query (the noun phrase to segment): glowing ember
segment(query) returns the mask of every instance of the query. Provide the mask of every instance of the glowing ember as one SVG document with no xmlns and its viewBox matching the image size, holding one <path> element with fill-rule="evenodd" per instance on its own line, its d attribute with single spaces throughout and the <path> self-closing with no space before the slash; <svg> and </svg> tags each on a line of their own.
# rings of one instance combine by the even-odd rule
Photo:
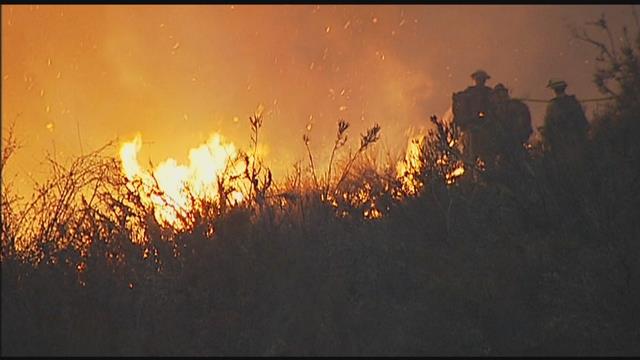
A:
<svg viewBox="0 0 640 360">
<path fill-rule="evenodd" d="M 465 171 L 463 166 L 461 165 L 455 169 L 450 173 L 446 174 L 446 183 L 449 185 L 455 183 L 455 179 L 463 175 Z"/>
<path fill-rule="evenodd" d="M 464 174 L 464 167 L 459 167 L 455 169 L 451 174 L 452 177 L 456 177 L 460 176 Z"/>
<path fill-rule="evenodd" d="M 370 219 L 377 219 L 382 218 L 383 214 L 383 213 L 376 208 L 374 207 L 376 206 L 372 205 L 371 209 L 365 210 L 363 214 L 365 218 Z"/>
</svg>

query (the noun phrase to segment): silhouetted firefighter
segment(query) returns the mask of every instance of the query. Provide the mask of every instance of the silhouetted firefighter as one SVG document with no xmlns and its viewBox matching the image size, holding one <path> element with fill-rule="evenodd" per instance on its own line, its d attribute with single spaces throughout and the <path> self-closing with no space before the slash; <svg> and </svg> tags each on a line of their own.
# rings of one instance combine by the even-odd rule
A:
<svg viewBox="0 0 640 360">
<path fill-rule="evenodd" d="M 552 80 L 548 82 L 547 87 L 553 89 L 556 96 L 552 99 L 547 107 L 544 122 L 542 134 L 545 150 L 557 157 L 563 158 L 571 160 L 580 153 L 586 140 L 586 136 L 588 127 L 588 122 L 581 105 L 574 95 L 569 95 L 564 92 L 568 85 L 564 80 Z"/>
<path fill-rule="evenodd" d="M 500 133 L 495 135 L 500 137 L 500 155 L 508 159 L 512 162 L 516 162 L 523 159 L 526 154 L 524 145 L 528 140 L 533 131 L 530 112 L 528 107 L 524 102 L 510 97 L 509 91 L 502 83 L 495 85 L 492 99 L 493 111 Z"/>
<path fill-rule="evenodd" d="M 485 162 L 486 166 L 492 165 L 498 152 L 498 147 L 494 139 L 496 131 L 495 121 L 492 120 L 493 116 L 491 106 L 492 89 L 484 84 L 490 77 L 485 70 L 479 70 L 470 75 L 475 84 L 458 93 L 454 93 L 452 97 L 452 102 L 453 122 L 459 127 L 462 132 L 462 141 L 464 149 L 464 159 L 465 163 L 474 163 L 477 157 Z"/>
</svg>

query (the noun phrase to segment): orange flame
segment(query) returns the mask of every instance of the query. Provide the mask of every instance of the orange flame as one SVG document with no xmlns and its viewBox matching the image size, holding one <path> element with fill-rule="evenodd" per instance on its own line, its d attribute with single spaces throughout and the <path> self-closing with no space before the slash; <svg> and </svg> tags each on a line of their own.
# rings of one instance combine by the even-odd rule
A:
<svg viewBox="0 0 640 360">
<path fill-rule="evenodd" d="M 159 223 L 168 224 L 176 228 L 183 228 L 185 224 L 181 220 L 179 214 L 188 214 L 193 208 L 192 197 L 196 199 L 219 199 L 218 179 L 226 173 L 236 175 L 243 174 L 246 164 L 237 164 L 232 161 L 238 157 L 238 151 L 232 143 L 226 143 L 220 134 L 212 133 L 207 142 L 189 150 L 189 165 L 180 165 L 172 157 L 160 163 L 152 172 L 145 171 L 138 162 L 137 156 L 142 146 L 142 137 L 138 133 L 132 141 L 123 143 L 120 149 L 120 158 L 123 172 L 130 183 L 136 180 L 141 181 L 143 189 L 140 194 L 145 205 L 153 207 L 155 216 Z M 242 192 L 234 189 L 229 196 L 236 204 L 244 199 Z"/>
<path fill-rule="evenodd" d="M 396 169 L 396 176 L 402 186 L 403 191 L 409 195 L 416 195 L 423 185 L 418 176 L 423 170 L 425 165 L 424 148 L 426 140 L 425 136 L 418 136 L 413 138 L 409 142 L 404 159 L 397 164 Z M 461 161 L 454 162 L 446 154 L 436 159 L 436 164 L 440 166 L 450 168 L 451 164 L 456 167 L 445 175 L 445 181 L 447 185 L 451 185 L 455 183 L 456 179 L 462 176 L 465 172 L 464 165 Z M 455 140 L 451 140 L 448 145 L 452 147 L 455 145 Z"/>
<path fill-rule="evenodd" d="M 421 170 L 423 165 L 422 151 L 424 146 L 425 138 L 424 136 L 418 136 L 411 139 L 409 142 L 405 156 L 405 159 L 399 162 L 396 167 L 397 177 L 401 182 L 403 189 L 407 194 L 414 195 L 418 192 L 421 185 L 416 176 Z"/>
</svg>

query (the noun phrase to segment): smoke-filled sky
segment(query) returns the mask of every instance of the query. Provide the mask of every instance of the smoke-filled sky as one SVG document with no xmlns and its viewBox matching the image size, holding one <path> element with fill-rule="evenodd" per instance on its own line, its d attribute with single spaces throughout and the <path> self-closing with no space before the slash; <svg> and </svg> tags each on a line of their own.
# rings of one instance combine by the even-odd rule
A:
<svg viewBox="0 0 640 360">
<path fill-rule="evenodd" d="M 308 133 L 320 162 L 327 157 L 339 117 L 350 122 L 354 148 L 358 134 L 377 121 L 382 127 L 382 144 L 395 153 L 405 149 L 408 133 L 426 125 L 429 114 L 443 115 L 449 107 L 452 92 L 461 90 L 472 83 L 469 74 L 480 67 L 492 74 L 488 84 L 504 83 L 515 97 L 551 98 L 545 82 L 551 77 L 561 77 L 569 83 L 568 92 L 585 99 L 599 95 L 591 81 L 597 52 L 590 46 L 572 38 L 568 25 L 595 20 L 604 12 L 613 28 L 634 24 L 631 5 L 609 6 L 372 5 L 362 6 L 320 5 L 201 5 L 176 6 L 164 5 L 82 5 L 48 6 L 2 5 L 2 127 L 15 120 L 16 135 L 22 147 L 8 165 L 7 175 L 16 181 L 18 188 L 32 186 L 27 174 L 39 179 L 46 169 L 41 163 L 48 150 L 61 159 L 92 150 L 113 139 L 129 140 L 139 131 L 144 139 L 141 162 L 146 164 L 150 157 L 156 164 L 170 156 L 186 162 L 188 149 L 205 141 L 214 130 L 243 149 L 249 146 L 248 118 L 260 104 L 266 109 L 262 136 L 267 162 L 281 175 L 297 161 L 306 159 L 301 135 Z M 530 104 L 535 127 L 541 124 L 545 104 Z"/>
</svg>

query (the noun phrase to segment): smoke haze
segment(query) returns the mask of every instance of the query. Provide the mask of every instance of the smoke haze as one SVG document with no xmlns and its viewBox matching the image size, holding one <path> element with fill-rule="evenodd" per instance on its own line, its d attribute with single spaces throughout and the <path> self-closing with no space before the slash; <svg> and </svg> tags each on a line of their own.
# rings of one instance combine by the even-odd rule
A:
<svg viewBox="0 0 640 360">
<path fill-rule="evenodd" d="M 408 134 L 426 126 L 429 114 L 443 115 L 450 106 L 451 93 L 470 85 L 469 73 L 481 67 L 493 76 L 488 84 L 504 83 L 515 97 L 550 98 L 546 83 L 549 77 L 561 77 L 569 83 L 568 92 L 583 98 L 599 96 L 591 81 L 596 50 L 572 38 L 568 25 L 581 25 L 605 13 L 613 29 L 634 24 L 629 6 L 510 6 L 412 5 L 340 6 L 326 5 L 230 6 L 226 5 L 186 6 L 150 5 L 125 6 L 105 5 L 64 6 L 2 5 L 2 128 L 15 119 L 16 135 L 23 146 L 9 163 L 7 176 L 14 178 L 18 189 L 32 186 L 28 175 L 38 180 L 48 169 L 39 163 L 48 151 L 63 159 L 98 147 L 112 139 L 129 140 L 139 131 L 143 137 L 142 159 L 158 162 L 170 156 L 186 162 L 188 150 L 205 141 L 214 130 L 242 149 L 249 146 L 248 118 L 259 105 L 264 107 L 263 145 L 267 163 L 282 175 L 297 161 L 306 159 L 301 135 L 310 134 L 312 150 L 323 164 L 335 133 L 339 117 L 351 122 L 351 140 L 375 122 L 382 126 L 382 143 L 396 154 L 405 148 Z M 541 125 L 545 105 L 530 104 L 535 126 Z"/>
</svg>

